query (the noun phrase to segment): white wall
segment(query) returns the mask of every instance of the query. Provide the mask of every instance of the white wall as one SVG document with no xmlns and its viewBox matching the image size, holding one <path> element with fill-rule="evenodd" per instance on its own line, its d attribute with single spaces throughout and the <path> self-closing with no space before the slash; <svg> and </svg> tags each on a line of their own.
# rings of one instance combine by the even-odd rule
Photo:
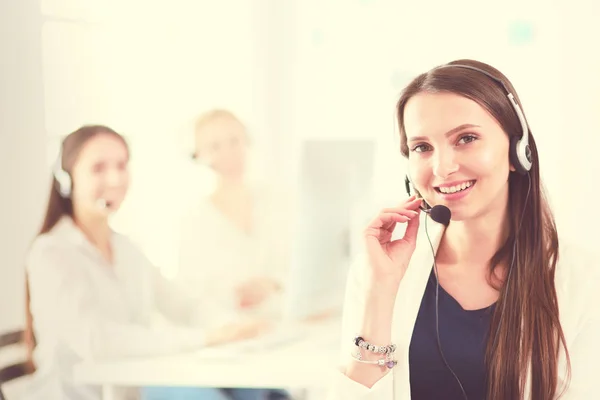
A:
<svg viewBox="0 0 600 400">
<path fill-rule="evenodd" d="M 594 0 L 578 0 L 569 2 L 561 2 L 560 19 L 561 38 L 560 43 L 560 57 L 561 78 L 557 81 L 548 82 L 547 97 L 559 97 L 561 104 L 561 109 L 555 111 L 561 116 L 561 123 L 555 144 L 558 153 L 556 159 L 558 167 L 555 171 L 558 176 L 554 193 L 555 207 L 565 232 L 598 254 L 598 232 L 597 228 L 600 224 L 600 214 L 594 211 L 596 199 L 598 195 L 597 185 L 600 175 L 600 54 L 597 50 L 597 41 L 600 36 L 600 25 L 597 18 L 600 13 L 600 3 Z"/>
<path fill-rule="evenodd" d="M 0 197 L 0 332 L 20 327 L 24 320 L 24 256 L 27 247 L 40 224 L 41 208 L 49 188 L 49 175 L 45 166 L 45 142 L 40 33 L 40 15 L 38 2 L 34 0 L 25 0 L 16 2 L 0 2 L 0 177 L 2 189 Z"/>
<path fill-rule="evenodd" d="M 132 185 L 126 203 L 113 222 L 117 229 L 133 237 L 153 261 L 168 275 L 174 274 L 177 258 L 177 212 L 200 192 L 211 190 L 211 174 L 191 162 L 193 120 L 201 112 L 217 107 L 229 108 L 248 125 L 253 142 L 253 163 L 257 174 L 276 161 L 277 112 L 266 105 L 276 104 L 278 63 L 273 59 L 271 42 L 274 37 L 270 10 L 265 1 L 246 2 L 227 0 L 216 3 L 181 0 L 149 3 L 137 0 L 121 2 L 87 2 L 45 1 L 42 8 L 49 19 L 44 25 L 42 35 L 47 129 L 50 142 L 84 123 L 96 122 L 109 125 L 126 136 L 131 147 Z"/>
<path fill-rule="evenodd" d="M 472 0 L 421 2 L 376 1 L 308 0 L 297 3 L 296 24 L 296 48 L 294 73 L 296 140 L 320 138 L 377 137 L 380 143 L 374 179 L 376 203 L 390 203 L 405 195 L 402 180 L 405 167 L 398 150 L 399 143 L 393 125 L 393 109 L 400 90 L 412 77 L 438 64 L 461 58 L 473 58 L 492 64 L 504 72 L 516 87 L 539 147 L 542 176 L 548 189 L 561 234 L 572 237 L 591 249 L 595 244 L 589 227 L 600 224 L 600 218 L 580 211 L 594 196 L 594 180 L 600 174 L 600 163 L 596 162 L 599 145 L 600 120 L 597 116 L 600 109 L 600 57 L 593 47 L 595 38 L 600 37 L 600 27 L 594 19 L 600 12 L 600 4 L 591 0 L 559 1 L 505 1 L 490 10 L 490 3 Z M 518 26 L 533 28 L 530 37 L 518 37 Z"/>
<path fill-rule="evenodd" d="M 430 12 L 434 5 L 382 0 L 375 1 L 317 0 L 277 2 L 267 0 L 211 2 L 208 10 L 200 2 L 181 0 L 156 4 L 142 21 L 135 17 L 141 0 L 94 2 L 47 0 L 25 0 L 1 3 L 0 16 L 0 160 L 5 193 L 1 198 L 0 330 L 22 323 L 23 255 L 39 223 L 49 184 L 48 162 L 53 140 L 84 122 L 103 122 L 129 135 L 134 152 L 134 185 L 131 203 L 147 205 L 137 213 L 124 213 L 120 225 L 139 235 L 158 264 L 170 262 L 175 254 L 155 236 L 142 236 L 145 231 L 158 231 L 169 224 L 168 208 L 173 200 L 165 188 L 178 184 L 170 167 L 180 155 L 179 138 L 187 119 L 200 110 L 215 105 L 230 106 L 249 118 L 258 146 L 265 150 L 258 157 L 282 178 L 295 179 L 295 145 L 304 138 L 380 138 L 375 180 L 379 198 L 393 198 L 402 194 L 401 165 L 392 124 L 394 99 L 400 86 L 416 73 L 450 59 L 465 57 L 484 59 L 503 69 L 517 86 L 541 150 L 543 171 L 562 231 L 592 248 L 596 245 L 590 228 L 600 223 L 600 219 L 584 211 L 592 204 L 600 165 L 597 161 L 600 126 L 600 58 L 594 50 L 594 39 L 600 37 L 600 27 L 594 19 L 600 10 L 598 3 L 590 0 L 521 3 L 505 2 L 492 13 L 475 1 L 466 0 L 445 8 L 439 19 Z M 535 27 L 533 43 L 510 44 L 507 32 L 510 21 L 530 21 Z M 213 51 L 224 47 L 232 51 L 217 57 Z M 43 10 L 46 22 L 43 26 L 39 9 Z"/>
</svg>

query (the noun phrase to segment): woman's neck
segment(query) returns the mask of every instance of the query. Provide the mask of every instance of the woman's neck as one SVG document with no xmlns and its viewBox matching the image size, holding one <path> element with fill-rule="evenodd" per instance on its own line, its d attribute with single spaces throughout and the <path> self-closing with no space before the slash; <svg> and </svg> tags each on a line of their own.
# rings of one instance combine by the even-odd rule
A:
<svg viewBox="0 0 600 400">
<path fill-rule="evenodd" d="M 217 183 L 215 193 L 218 197 L 235 198 L 242 195 L 246 194 L 248 190 L 248 186 L 242 176 L 236 176 L 234 177 L 220 177 Z"/>
<path fill-rule="evenodd" d="M 89 241 L 96 247 L 107 257 L 109 261 L 112 261 L 111 248 L 111 231 L 107 217 L 103 216 L 91 215 L 88 213 L 75 211 L 73 218 L 75 224 L 84 234 Z"/>
<path fill-rule="evenodd" d="M 452 221 L 448 227 L 441 242 L 438 252 L 438 262 L 442 264 L 454 265 L 458 267 L 463 266 L 467 267 L 475 265 L 483 266 L 487 267 L 493 256 L 504 243 L 508 235 L 509 229 L 509 225 L 507 209 L 498 209 L 476 218 L 465 221 Z"/>
</svg>

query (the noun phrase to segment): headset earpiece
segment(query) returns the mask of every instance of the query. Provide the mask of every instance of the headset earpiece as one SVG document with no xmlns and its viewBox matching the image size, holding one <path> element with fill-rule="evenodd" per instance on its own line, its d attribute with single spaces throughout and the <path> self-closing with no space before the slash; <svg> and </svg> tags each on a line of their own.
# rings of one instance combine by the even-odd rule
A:
<svg viewBox="0 0 600 400">
<path fill-rule="evenodd" d="M 69 173 L 63 169 L 62 164 L 62 158 L 63 154 L 61 145 L 58 156 L 53 168 L 53 174 L 54 178 L 58 184 L 58 192 L 63 198 L 67 198 L 71 196 L 72 190 L 72 181 L 71 177 Z"/>
<path fill-rule="evenodd" d="M 531 169 L 532 163 L 531 151 L 529 145 L 521 140 L 518 136 L 512 136 L 510 142 L 510 148 L 509 153 L 510 161 L 512 165 L 519 174 L 524 175 Z"/>
<path fill-rule="evenodd" d="M 54 177 L 58 184 L 58 191 L 62 197 L 67 198 L 71 195 L 72 184 L 70 176 L 67 172 L 61 169 L 54 172 Z"/>
<path fill-rule="evenodd" d="M 405 187 L 407 194 L 409 197 L 413 195 L 414 194 L 420 198 L 422 199 L 422 204 L 420 207 L 422 211 L 428 212 L 432 208 L 420 195 L 416 190 L 412 189 L 411 190 L 412 184 L 408 175 L 409 174 L 405 175 Z"/>
<path fill-rule="evenodd" d="M 411 184 L 408 175 L 405 175 L 405 179 L 404 184 L 405 182 L 405 188 L 406 192 L 409 197 L 412 196 L 411 189 Z"/>
<path fill-rule="evenodd" d="M 64 199 L 70 197 L 72 190 L 72 181 L 69 173 L 65 171 L 61 168 L 56 168 L 53 173 L 54 177 L 58 184 L 58 190 L 60 194 Z"/>
<path fill-rule="evenodd" d="M 529 130 L 523 113 L 521 108 L 512 94 L 504 82 L 490 73 L 482 69 L 470 65 L 454 64 L 446 64 L 437 68 L 450 68 L 454 67 L 468 69 L 476 71 L 485 75 L 502 87 L 518 118 L 522 131 L 520 136 L 511 136 L 509 152 L 509 158 L 512 165 L 518 173 L 525 175 L 531 170 L 533 162 L 529 142 Z"/>
</svg>

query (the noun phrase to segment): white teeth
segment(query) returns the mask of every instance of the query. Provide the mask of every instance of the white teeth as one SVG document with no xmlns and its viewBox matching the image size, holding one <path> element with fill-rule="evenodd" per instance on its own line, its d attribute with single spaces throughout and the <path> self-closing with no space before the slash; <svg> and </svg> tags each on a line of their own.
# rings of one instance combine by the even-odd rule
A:
<svg viewBox="0 0 600 400">
<path fill-rule="evenodd" d="M 468 181 L 470 182 L 465 182 L 459 185 L 457 185 L 450 187 L 441 187 L 439 188 L 440 192 L 445 193 L 453 193 L 464 190 L 469 187 L 473 185 L 473 181 Z"/>
</svg>

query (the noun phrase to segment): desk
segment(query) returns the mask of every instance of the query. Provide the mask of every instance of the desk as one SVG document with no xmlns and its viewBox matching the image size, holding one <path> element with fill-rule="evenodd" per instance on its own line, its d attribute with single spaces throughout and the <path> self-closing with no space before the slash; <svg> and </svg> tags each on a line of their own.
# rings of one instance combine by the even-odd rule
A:
<svg viewBox="0 0 600 400">
<path fill-rule="evenodd" d="M 103 388 L 103 400 L 113 400 L 115 396 L 115 389 L 120 386 L 134 387 L 147 386 L 243 387 L 250 388 L 326 388 L 330 383 L 339 358 L 338 325 L 337 321 L 308 326 L 306 330 L 306 336 L 289 342 L 258 351 L 244 350 L 243 343 L 205 349 L 196 352 L 165 357 L 141 358 L 96 362 L 85 362 L 77 365 L 74 370 L 74 377 L 77 383 L 99 385 Z"/>
</svg>

